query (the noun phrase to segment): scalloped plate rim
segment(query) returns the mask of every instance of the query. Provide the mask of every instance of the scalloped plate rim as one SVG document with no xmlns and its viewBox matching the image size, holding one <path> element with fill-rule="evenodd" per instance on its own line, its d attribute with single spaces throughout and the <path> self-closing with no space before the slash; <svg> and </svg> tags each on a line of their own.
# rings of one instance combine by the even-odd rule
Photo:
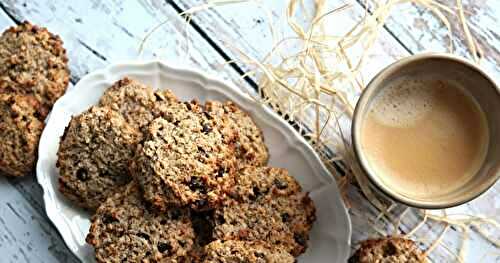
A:
<svg viewBox="0 0 500 263">
<path fill-rule="evenodd" d="M 110 80 L 109 76 L 113 75 L 112 70 L 123 68 L 134 68 L 147 67 L 155 63 L 159 74 L 165 74 L 162 69 L 182 75 L 192 77 L 206 89 L 223 94 L 233 100 L 239 105 L 243 104 L 246 111 L 250 111 L 252 115 L 269 125 L 275 128 L 285 135 L 285 139 L 290 146 L 301 152 L 305 152 L 304 156 L 306 157 L 308 163 L 316 164 L 324 181 L 330 183 L 334 182 L 323 163 L 310 145 L 305 140 L 302 136 L 298 135 L 294 129 L 278 115 L 267 106 L 263 107 L 248 95 L 244 93 L 233 84 L 218 77 L 195 68 L 173 65 L 167 62 L 156 60 L 127 60 L 111 64 L 87 74 L 78 81 L 74 86 L 69 88 L 63 96 L 56 101 L 51 112 L 46 120 L 46 127 L 50 126 L 51 121 L 55 121 L 53 117 L 53 113 L 63 109 L 64 103 L 72 98 L 70 95 L 82 86 L 88 85 L 99 80 L 100 77 L 106 80 Z M 54 189 L 49 189 L 50 183 L 50 175 L 46 175 L 43 169 L 43 150 L 45 146 L 47 138 L 47 129 L 44 129 L 40 141 L 38 154 L 39 156 L 36 167 L 36 176 L 38 183 L 42 188 L 46 214 L 60 234 L 68 248 L 78 259 L 82 260 L 82 256 L 75 249 L 79 246 L 72 237 L 70 224 L 56 207 L 57 200 L 54 195 Z M 347 226 L 345 240 L 346 250 L 341 258 L 346 261 L 349 255 L 350 241 L 352 233 L 352 227 L 350 218 L 347 209 L 341 199 L 340 194 L 336 185 L 334 185 L 334 198 L 339 200 L 342 208 L 342 219 L 346 222 Z"/>
</svg>

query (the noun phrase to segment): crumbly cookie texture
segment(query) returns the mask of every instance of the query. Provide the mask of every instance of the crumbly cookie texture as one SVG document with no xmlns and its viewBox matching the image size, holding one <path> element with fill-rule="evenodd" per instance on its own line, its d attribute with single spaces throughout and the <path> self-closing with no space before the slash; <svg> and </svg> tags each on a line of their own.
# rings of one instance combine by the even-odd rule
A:
<svg viewBox="0 0 500 263">
<path fill-rule="evenodd" d="M 202 108 L 196 102 L 180 103 L 169 109 L 175 109 L 152 121 L 146 133 L 146 138 L 143 143 L 139 145 L 132 169 L 144 191 L 144 197 L 162 211 L 171 207 L 188 206 L 196 210 L 204 210 L 218 206 L 225 197 L 226 190 L 234 185 L 234 173 L 235 166 L 234 147 L 232 142 L 226 142 L 224 137 L 215 126 L 212 119 L 207 118 L 202 114 Z"/>
<path fill-rule="evenodd" d="M 232 101 L 221 102 L 215 101 L 207 101 L 205 105 L 206 110 L 210 115 L 221 116 L 226 116 L 228 119 L 228 125 L 238 132 L 238 137 L 236 147 L 236 156 L 240 166 L 252 165 L 253 166 L 262 166 L 267 164 L 269 157 L 268 150 L 264 142 L 263 134 L 261 130 L 247 113 L 240 108 Z"/>
<path fill-rule="evenodd" d="M 7 29 L 0 37 L 0 93 L 12 92 L 33 95 L 40 103 L 43 109 L 42 114 L 44 118 L 55 102 L 66 90 L 69 80 L 68 60 L 61 39 L 44 28 L 33 25 L 28 22 L 23 22 L 22 24 Z"/>
<path fill-rule="evenodd" d="M 355 253 L 348 261 L 350 263 L 398 263 L 402 262 L 409 263 L 420 263 L 427 262 L 422 252 L 412 240 L 396 237 L 387 237 L 387 238 L 368 240 L 363 241 L 360 248 Z"/>
<path fill-rule="evenodd" d="M 178 103 L 178 100 L 172 92 L 168 90 L 155 91 L 150 87 L 132 79 L 126 77 L 114 83 L 113 86 L 107 89 L 99 101 L 99 106 L 107 106 L 121 113 L 127 121 L 130 124 L 142 130 L 146 128 L 151 121 L 155 118 L 155 107 L 167 107 L 174 103 Z"/>
<path fill-rule="evenodd" d="M 297 194 L 290 196 L 271 196 L 263 197 L 256 201 L 248 203 L 236 203 L 216 210 L 214 217 L 215 226 L 213 231 L 215 239 L 226 240 L 244 240 L 251 241 L 260 240 L 276 247 L 282 247 L 292 255 L 297 256 L 305 252 L 309 236 L 309 232 L 315 220 L 315 209 L 312 201 L 306 194 Z"/>
<path fill-rule="evenodd" d="M 306 193 L 301 193 L 299 184 L 283 169 L 264 167 L 248 167 L 238 172 L 236 178 L 236 186 L 230 194 L 232 199 L 225 202 L 223 207 L 215 210 L 213 235 L 214 239 L 227 240 L 242 240 L 253 241 L 260 240 L 276 247 L 284 247 L 291 255 L 298 256 L 306 250 L 309 237 L 309 232 L 315 220 L 315 208 L 313 202 Z"/>
<path fill-rule="evenodd" d="M 230 189 L 229 194 L 232 198 L 242 202 L 249 202 L 257 200 L 259 197 L 267 195 L 278 196 L 288 196 L 300 192 L 301 188 L 298 182 L 291 176 L 289 174 L 287 170 L 281 168 L 267 167 L 260 167 L 248 166 L 239 170 L 236 175 L 236 183 L 234 187 Z"/>
<path fill-rule="evenodd" d="M 97 262 L 190 262 L 190 252 L 193 246 L 195 236 L 189 216 L 189 211 L 185 209 L 175 209 L 159 212 L 151 208 L 142 197 L 140 189 L 134 181 L 120 191 L 108 198 L 97 210 L 91 221 L 89 233 L 86 238 L 87 243 L 95 248 Z"/>
<path fill-rule="evenodd" d="M 265 243 L 257 241 L 252 242 L 238 241 L 219 241 L 219 240 L 211 243 L 205 247 L 205 257 L 202 262 L 207 263 L 291 263 L 295 262 L 294 257 L 284 250 L 273 248 Z"/>
<path fill-rule="evenodd" d="M 29 95 L 7 94 L 0 94 L 0 172 L 9 176 L 22 176 L 29 173 L 33 170 L 37 156 L 38 143 L 44 126 L 43 121 L 38 119 L 40 115 L 37 111 L 40 107 L 39 103 L 34 97 Z"/>
<path fill-rule="evenodd" d="M 131 179 L 128 170 L 128 164 L 134 153 L 137 144 L 141 137 L 139 131 L 128 124 L 120 114 L 107 107 L 93 107 L 83 113 L 72 118 L 61 139 L 58 154 L 58 159 L 56 164 L 59 169 L 59 191 L 78 206 L 94 211 L 103 201 L 119 187 L 128 183 Z"/>
</svg>

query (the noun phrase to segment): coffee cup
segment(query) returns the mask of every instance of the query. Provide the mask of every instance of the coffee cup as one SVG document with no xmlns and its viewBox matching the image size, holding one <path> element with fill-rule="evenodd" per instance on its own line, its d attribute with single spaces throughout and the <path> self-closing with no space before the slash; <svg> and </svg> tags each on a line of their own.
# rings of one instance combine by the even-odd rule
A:
<svg viewBox="0 0 500 263">
<path fill-rule="evenodd" d="M 465 59 L 450 54 L 432 53 L 424 53 L 402 59 L 385 68 L 372 79 L 362 93 L 355 108 L 351 133 L 354 153 L 361 169 L 374 189 L 393 200 L 414 207 L 429 209 L 440 209 L 456 206 L 472 200 L 494 185 L 500 176 L 500 90 L 493 80 L 479 67 Z"/>
</svg>

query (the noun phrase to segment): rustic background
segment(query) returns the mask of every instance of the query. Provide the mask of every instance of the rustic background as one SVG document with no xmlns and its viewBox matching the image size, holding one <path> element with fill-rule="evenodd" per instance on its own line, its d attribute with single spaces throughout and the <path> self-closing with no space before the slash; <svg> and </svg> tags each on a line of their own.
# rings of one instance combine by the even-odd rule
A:
<svg viewBox="0 0 500 263">
<path fill-rule="evenodd" d="M 221 66 L 225 62 L 235 59 L 239 56 L 234 47 L 256 58 L 262 58 L 273 47 L 265 15 L 255 6 L 247 4 L 230 5 L 201 12 L 194 16 L 193 23 L 187 25 L 179 13 L 193 6 L 203 4 L 200 0 L 99 0 L 81 1 L 47 0 L 30 1 L 0 0 L 0 31 L 26 20 L 46 27 L 63 38 L 69 56 L 72 85 L 89 72 L 120 60 L 137 58 L 139 44 L 146 33 L 158 23 L 168 20 L 147 43 L 143 58 L 156 57 L 181 64 L 193 66 L 217 75 L 233 82 L 245 92 L 255 93 L 256 79 L 240 78 L 247 68 L 239 63 Z M 24 178 L 0 178 L 0 262 L 78 262 L 65 246 L 56 229 L 46 218 L 42 198 L 42 191 L 33 176 Z M 424 51 L 446 51 L 449 41 L 446 28 L 426 10 L 412 5 L 403 5 L 395 11 L 387 23 L 370 57 L 371 61 L 362 73 L 368 81 L 372 75 L 397 58 Z M 482 65 L 498 82 L 500 74 L 500 2 L 493 0 L 464 1 L 464 7 L 471 26 L 471 30 L 483 52 Z M 357 241 L 376 234 L 373 226 L 385 229 L 386 219 L 377 217 L 379 212 L 367 203 L 357 189 L 353 187 L 348 194 L 352 199 L 350 212 L 353 225 L 353 247 Z M 498 182 L 488 193 L 468 204 L 455 209 L 450 212 L 485 215 L 500 221 L 499 186 Z M 467 262 L 500 262 L 500 250 L 494 244 L 472 232 L 466 245 L 468 253 Z M 347 10 L 332 27 L 343 29 L 356 23 L 373 3 L 369 1 L 354 1 L 332 0 L 328 3 L 334 7 L 349 2 L 354 6 Z M 452 27 L 456 37 L 453 41 L 458 54 L 467 55 L 466 44 L 458 21 L 451 19 Z M 453 226 L 447 230 L 445 242 L 456 253 L 461 244 L 461 231 Z M 423 228 L 416 236 L 432 241 L 445 227 L 432 224 Z M 435 262 L 452 262 L 456 260 L 442 247 L 437 247 L 429 258 Z M 266 5 L 276 19 L 283 16 L 286 1 L 267 1 Z M 400 233 L 408 231 L 422 219 L 417 214 L 408 213 L 399 229 Z M 499 239 L 498 229 L 491 229 L 493 238 Z M 440 0 L 444 3 L 454 3 L 454 0 Z M 188 44 L 191 56 L 185 56 Z M 402 211 L 402 207 L 397 207 L 395 212 Z M 228 48 L 227 43 L 231 43 L 232 48 Z"/>
</svg>

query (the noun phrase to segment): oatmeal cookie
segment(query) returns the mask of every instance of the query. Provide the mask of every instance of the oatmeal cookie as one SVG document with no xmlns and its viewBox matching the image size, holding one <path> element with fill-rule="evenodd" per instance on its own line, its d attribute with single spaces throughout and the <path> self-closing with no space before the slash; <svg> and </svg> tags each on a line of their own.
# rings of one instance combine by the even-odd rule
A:
<svg viewBox="0 0 500 263">
<path fill-rule="evenodd" d="M 204 210 L 218 206 L 225 196 L 226 191 L 234 185 L 235 160 L 234 155 L 234 142 L 228 141 L 215 126 L 213 120 L 206 117 L 202 112 L 202 108 L 195 102 L 178 103 L 176 107 L 169 107 L 169 109 L 175 109 L 152 121 L 147 130 L 144 142 L 139 145 L 132 169 L 144 191 L 145 198 L 161 210 L 165 210 L 170 207 L 189 206 L 196 210 Z"/>
<path fill-rule="evenodd" d="M 252 242 L 238 241 L 219 241 L 219 240 L 211 243 L 205 247 L 205 251 L 206 255 L 203 261 L 205 263 L 291 263 L 295 262 L 294 257 L 284 250 L 275 249 L 263 242 L 256 241 Z"/>
<path fill-rule="evenodd" d="M 207 101 L 205 105 L 206 110 L 210 115 L 221 116 L 227 116 L 229 121 L 228 123 L 232 128 L 238 132 L 238 138 L 236 146 L 236 155 L 241 167 L 242 166 L 250 165 L 255 166 L 262 166 L 267 164 L 269 157 L 268 150 L 264 142 L 263 133 L 250 116 L 246 112 L 241 109 L 232 101 L 227 101 L 223 103 L 216 101 Z"/>
<path fill-rule="evenodd" d="M 229 191 L 229 195 L 233 198 L 241 202 L 247 202 L 254 201 L 260 197 L 265 195 L 284 196 L 288 196 L 300 192 L 301 188 L 298 182 L 291 176 L 289 174 L 287 170 L 281 168 L 248 166 L 239 170 L 236 175 L 236 185 Z"/>
<path fill-rule="evenodd" d="M 33 170 L 37 156 L 38 143 L 44 126 L 43 121 L 39 120 L 40 114 L 36 111 L 41 108 L 39 103 L 33 96 L 27 95 L 5 94 L 0 94 L 0 172 L 10 176 L 22 176 L 28 174 Z"/>
<path fill-rule="evenodd" d="M 93 211 L 112 193 L 120 186 L 127 184 L 131 179 L 128 170 L 128 163 L 132 158 L 137 144 L 141 137 L 139 132 L 127 123 L 120 114 L 107 107 L 93 107 L 83 113 L 72 118 L 61 139 L 58 154 L 57 166 L 59 170 L 59 190 L 70 200 L 79 206 Z"/>
<path fill-rule="evenodd" d="M 107 89 L 99 101 L 99 106 L 107 106 L 121 113 L 127 121 L 130 124 L 140 129 L 147 128 L 147 126 L 154 118 L 154 107 L 167 107 L 173 103 L 177 103 L 178 101 L 174 94 L 170 90 L 155 91 L 151 88 L 132 79 L 126 77 L 114 83 L 113 86 Z"/>
<path fill-rule="evenodd" d="M 256 201 L 248 202 L 235 202 L 216 210 L 214 217 L 214 239 L 227 240 L 241 240 L 252 241 L 261 240 L 275 247 L 282 247 L 292 255 L 297 256 L 305 252 L 309 236 L 309 232 L 315 219 L 315 210 L 313 202 L 306 194 L 299 193 L 289 196 L 281 196 L 271 195 L 260 197 Z"/>
<path fill-rule="evenodd" d="M 0 93 L 12 92 L 33 95 L 40 103 L 42 107 L 42 119 L 49 112 L 55 102 L 65 91 L 69 82 L 69 71 L 67 63 L 68 61 L 61 39 L 44 28 L 33 25 L 28 22 L 23 22 L 22 24 L 7 29 L 0 37 Z"/>
<path fill-rule="evenodd" d="M 191 223 L 188 210 L 176 208 L 161 212 L 151 209 L 143 199 L 140 189 L 134 181 L 109 198 L 97 209 L 91 220 L 91 226 L 86 239 L 87 243 L 94 247 L 97 261 L 102 262 L 190 262 L 189 255 L 194 242 L 195 236 Z"/>
<path fill-rule="evenodd" d="M 362 242 L 360 247 L 348 261 L 350 263 L 397 263 L 401 262 L 414 263 L 420 263 L 427 262 L 422 252 L 412 240 L 396 237 L 389 237 L 381 239 L 366 240 Z"/>
</svg>

